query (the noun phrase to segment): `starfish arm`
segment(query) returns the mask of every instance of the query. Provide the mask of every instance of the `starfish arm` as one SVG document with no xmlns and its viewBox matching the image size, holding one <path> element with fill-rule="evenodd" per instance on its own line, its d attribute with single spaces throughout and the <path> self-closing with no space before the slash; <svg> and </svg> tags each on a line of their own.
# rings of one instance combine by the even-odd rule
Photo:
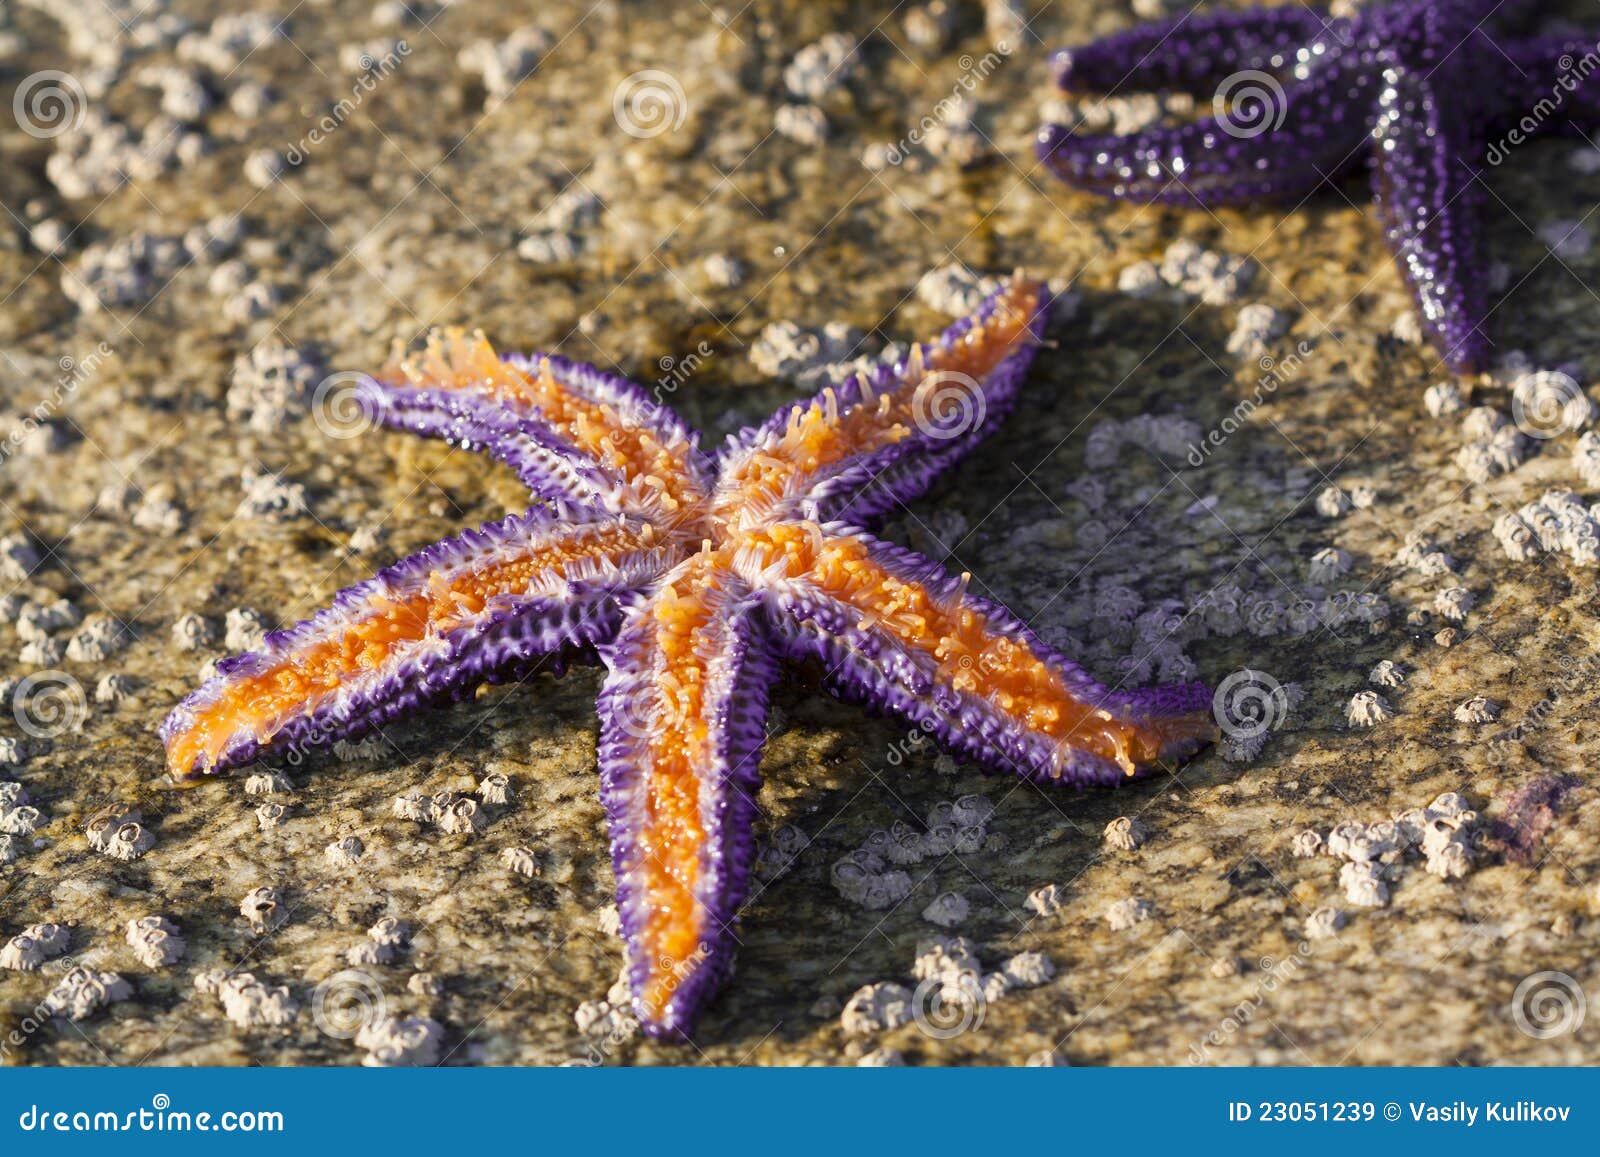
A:
<svg viewBox="0 0 1600 1157">
<path fill-rule="evenodd" d="M 643 516 L 664 527 L 703 501 L 711 483 L 710 461 L 699 449 L 694 434 L 664 405 L 624 378 L 556 355 L 511 355 L 501 359 L 482 335 L 448 331 L 430 336 L 426 349 L 412 356 L 395 358 L 377 377 L 386 397 L 391 400 L 407 391 L 464 398 L 503 412 L 508 421 L 534 422 L 546 437 L 566 444 L 588 461 L 601 489 L 593 495 L 607 510 Z"/>
<path fill-rule="evenodd" d="M 484 453 L 510 467 L 535 496 L 547 502 L 604 508 L 607 498 L 623 488 L 618 477 L 559 437 L 544 423 L 517 415 L 492 401 L 456 390 L 418 389 L 367 379 L 359 390 L 363 409 L 373 420 L 391 428 L 445 441 L 464 449 Z"/>
<path fill-rule="evenodd" d="M 635 1010 L 646 1033 L 668 1037 L 691 1029 L 698 1010 L 731 969 L 737 916 L 747 893 L 768 690 L 776 672 L 752 597 L 737 578 L 719 569 L 710 551 L 684 562 L 630 612 L 614 644 L 602 652 L 609 672 L 599 700 L 601 792 L 610 831 L 620 914 Z"/>
<path fill-rule="evenodd" d="M 951 577 L 930 561 L 845 526 L 784 522 L 748 536 L 733 566 L 766 600 L 778 645 L 789 658 L 821 658 L 832 686 L 844 697 L 901 713 L 955 752 L 990 766 L 1010 766 L 1020 775 L 1040 783 L 1111 784 L 1194 753 L 1214 736 L 1210 693 L 1199 683 L 1124 692 L 1109 690 L 1046 645 L 1003 607 L 967 593 L 965 577 Z"/>
<path fill-rule="evenodd" d="M 542 511 L 530 511 L 435 544 L 335 596 L 332 606 L 292 628 L 267 635 L 262 650 L 223 660 L 216 675 L 180 703 L 160 727 L 170 772 L 180 781 L 197 779 L 283 750 L 305 751 L 358 736 L 434 701 L 464 697 L 479 683 L 510 677 L 540 658 L 595 644 L 616 628 L 619 595 L 644 586 L 682 552 L 645 523 L 613 518 L 573 523 Z"/>
<path fill-rule="evenodd" d="M 753 525 L 789 517 L 838 518 L 848 511 L 852 521 L 865 522 L 920 494 L 938 473 L 961 457 L 999 422 L 1013 405 L 1020 382 L 1043 335 L 1050 297 L 1044 285 L 1015 276 L 990 295 L 973 315 L 956 322 L 931 344 L 914 346 L 907 359 L 827 388 L 810 401 L 782 409 L 763 426 L 744 431 L 722 452 L 713 508 L 724 523 Z"/>
<path fill-rule="evenodd" d="M 1283 88 L 1257 87 L 1250 101 L 1240 105 L 1250 119 L 1213 117 L 1173 127 L 1164 126 L 1126 135 L 1074 133 L 1060 124 L 1044 126 L 1035 142 L 1038 156 L 1063 181 L 1091 192 L 1135 201 L 1218 206 L 1304 196 L 1332 179 L 1364 155 L 1375 79 L 1343 53 L 1333 53 Z"/>
<path fill-rule="evenodd" d="M 1179 91 L 1209 97 L 1224 80 L 1242 71 L 1279 72 L 1295 63 L 1299 49 L 1329 33 L 1340 34 L 1349 21 L 1332 21 L 1323 13 L 1292 3 L 1276 8 L 1182 14 L 1169 19 L 1147 23 L 1053 55 L 1052 64 L 1059 87 L 1076 92 L 1112 92 L 1128 86 L 1143 90 Z"/>
<path fill-rule="evenodd" d="M 1471 34 L 1471 25 L 1442 41 L 1437 35 L 1407 37 L 1408 29 L 1396 30 L 1379 103 L 1380 113 L 1373 131 L 1376 197 L 1386 240 L 1413 294 L 1424 330 L 1454 373 L 1474 372 L 1484 367 L 1490 347 L 1484 329 L 1487 307 L 1481 278 L 1474 273 L 1483 267 L 1483 142 L 1477 138 L 1480 101 L 1472 95 L 1481 82 L 1470 72 L 1475 55 L 1455 48 Z"/>
</svg>

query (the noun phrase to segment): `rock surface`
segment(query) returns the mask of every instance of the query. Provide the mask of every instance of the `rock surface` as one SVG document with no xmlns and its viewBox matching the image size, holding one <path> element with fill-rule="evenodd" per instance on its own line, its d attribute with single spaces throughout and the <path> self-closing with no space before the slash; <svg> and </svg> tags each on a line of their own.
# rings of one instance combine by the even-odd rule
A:
<svg viewBox="0 0 1600 1157">
<path fill-rule="evenodd" d="M 1590 213 L 1600 186 L 1585 145 L 1540 142 L 1494 173 L 1492 246 L 1515 293 L 1493 316 L 1506 367 L 1446 392 L 1361 195 L 1321 194 L 1297 209 L 1211 213 L 1107 204 L 1052 183 L 1033 164 L 1030 140 L 1051 93 L 1046 49 L 1129 25 L 1124 4 L 1055 3 L 1022 32 L 976 3 L 925 5 L 895 16 L 844 4 L 417 6 L 417 23 L 381 22 L 370 4 L 31 2 L 0 9 L 1 107 L 45 69 L 67 72 L 65 132 L 44 121 L 0 124 L 0 289 L 0 788 L 0 901 L 0 944 L 44 923 L 71 930 L 66 954 L 0 972 L 0 1063 L 1032 1064 L 1584 1063 L 1600 1040 L 1556 975 L 1600 998 L 1600 810 L 1591 769 L 1600 750 L 1594 478 L 1580 440 L 1591 406 L 1563 404 L 1555 428 L 1526 419 L 1517 381 L 1557 369 L 1592 395 L 1599 254 L 1543 236 Z M 716 438 L 814 385 L 821 368 L 934 332 L 983 282 L 1021 266 L 1073 295 L 1009 425 L 884 531 L 944 559 L 1112 683 L 1201 676 L 1222 689 L 1223 743 L 1179 772 L 1092 794 L 1056 793 L 955 765 L 899 726 L 827 700 L 804 672 L 779 685 L 761 795 L 762 870 L 744 919 L 738 971 L 687 1048 L 642 1038 L 613 988 L 621 958 L 595 771 L 594 669 L 539 675 L 351 746 L 179 792 L 166 785 L 155 727 L 212 662 L 404 553 L 526 504 L 510 473 L 441 444 L 361 428 L 337 387 L 434 323 L 479 326 L 501 347 L 557 350 L 635 375 Z M 931 904 L 995 972 L 913 978 Z M 119 999 L 81 1002 L 81 1023 L 33 1019 L 67 977 L 108 974 Z M 879 907 L 833 882 L 838 862 L 869 853 L 896 882 Z M 155 912 L 182 931 L 182 956 L 147 960 L 126 931 Z M 1379 667 L 1390 718 L 1353 727 L 1345 709 Z M 1085 123 L 1128 125 L 1172 109 L 1084 102 Z M 895 1016 L 840 1015 L 870 985 L 896 985 Z M 1339 846 L 1379 908 L 1346 901 L 1340 857 L 1319 850 L 1336 827 Z M 1528 1031 L 1541 991 L 1574 1011 L 1560 1032 Z M 137 816 L 136 856 L 96 850 Z M 1132 896 L 1148 917 L 1110 928 L 1106 909 Z M 1126 817 L 1148 836 L 1107 846 L 1107 826 Z M 788 334 L 796 356 L 769 357 L 772 334 Z M 263 888 L 271 919 L 240 911 Z"/>
</svg>

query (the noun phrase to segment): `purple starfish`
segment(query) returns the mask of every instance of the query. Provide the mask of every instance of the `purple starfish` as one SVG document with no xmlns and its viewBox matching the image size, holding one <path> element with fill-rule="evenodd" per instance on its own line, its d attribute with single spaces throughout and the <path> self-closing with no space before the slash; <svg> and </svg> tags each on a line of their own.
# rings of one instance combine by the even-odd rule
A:
<svg viewBox="0 0 1600 1157">
<path fill-rule="evenodd" d="M 1594 130 L 1600 123 L 1600 86 L 1581 86 L 1600 62 L 1593 38 L 1526 37 L 1521 27 L 1539 8 L 1528 0 L 1379 0 L 1342 19 L 1299 5 L 1173 17 L 1056 54 L 1057 83 L 1072 91 L 1111 91 L 1130 84 L 1212 98 L 1216 116 L 1177 127 L 1160 127 L 1124 136 L 1080 135 L 1053 125 L 1040 130 L 1037 153 L 1062 180 L 1119 198 L 1213 206 L 1304 197 L 1359 163 L 1370 162 L 1384 235 L 1414 295 L 1424 330 L 1455 373 L 1484 369 L 1488 353 L 1482 174 L 1509 146 L 1541 132 Z"/>
<path fill-rule="evenodd" d="M 976 597 L 931 561 L 873 538 L 861 526 L 919 494 L 1010 410 L 1045 323 L 1049 295 L 1040 284 L 1014 278 L 933 344 L 782 410 L 708 457 L 681 421 L 624 380 L 558 357 L 497 357 L 481 336 L 437 338 L 423 355 L 391 366 L 365 390 L 365 403 L 387 424 L 485 451 L 510 465 L 546 505 L 439 543 L 340 593 L 327 611 L 267 639 L 263 651 L 236 657 L 174 710 L 161 729 L 171 771 L 185 781 L 289 749 L 324 745 L 411 715 L 427 702 L 467 697 L 480 682 L 514 678 L 546 659 L 597 648 L 609 671 L 599 698 L 599 763 L 636 1013 L 650 1034 L 684 1032 L 731 965 L 734 925 L 747 890 L 768 692 L 780 660 L 821 663 L 828 686 L 843 698 L 901 714 L 957 754 L 1043 783 L 1110 784 L 1194 752 L 1212 735 L 1208 691 L 1198 683 L 1122 693 L 1106 689 L 1045 645 L 1004 608 Z"/>
</svg>

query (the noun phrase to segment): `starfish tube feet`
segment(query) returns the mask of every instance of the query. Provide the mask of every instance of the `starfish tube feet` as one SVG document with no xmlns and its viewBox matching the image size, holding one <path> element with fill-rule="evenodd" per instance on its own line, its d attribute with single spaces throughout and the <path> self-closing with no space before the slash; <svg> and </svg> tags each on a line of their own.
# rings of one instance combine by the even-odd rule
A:
<svg viewBox="0 0 1600 1157">
<path fill-rule="evenodd" d="M 968 593 L 966 576 L 953 577 L 929 561 L 848 526 L 784 522 L 748 539 L 740 570 L 763 574 L 783 609 L 773 626 L 792 658 L 820 658 L 835 691 L 849 700 L 888 704 L 954 750 L 991 768 L 1004 768 L 1035 781 L 1110 785 L 1190 756 L 1214 737 L 1210 691 L 1198 682 L 1124 693 L 1111 691 L 1043 643 L 1003 607 Z"/>
<path fill-rule="evenodd" d="M 594 643 L 615 629 L 615 591 L 642 582 L 658 571 L 667 552 L 648 525 L 615 520 L 570 523 L 538 510 L 444 540 L 337 594 L 331 607 L 287 630 L 268 634 L 262 650 L 223 660 L 212 678 L 181 702 L 159 729 L 175 779 L 186 783 L 288 749 L 309 750 L 358 736 L 440 700 L 463 697 L 505 668 Z"/>
<path fill-rule="evenodd" d="M 607 655 L 608 676 L 599 702 L 601 791 L 611 835 L 620 915 L 635 1013 L 647 1034 L 666 1038 L 688 1029 L 698 1008 L 731 970 L 738 912 L 747 894 L 768 689 L 776 674 L 755 602 L 737 579 L 718 569 L 709 553 L 690 559 L 670 574 L 630 616 Z"/>
<path fill-rule="evenodd" d="M 718 457 L 720 472 L 711 503 L 719 518 L 747 525 L 798 515 L 815 519 L 846 517 L 863 524 L 919 496 L 934 479 L 992 431 L 1013 407 L 1022 379 L 1042 338 L 1051 304 L 1047 288 L 1016 275 L 987 298 L 973 315 L 956 322 L 933 342 L 914 345 L 905 359 L 824 388 L 809 401 L 782 408 L 761 426 L 746 429 L 731 439 Z"/>
</svg>

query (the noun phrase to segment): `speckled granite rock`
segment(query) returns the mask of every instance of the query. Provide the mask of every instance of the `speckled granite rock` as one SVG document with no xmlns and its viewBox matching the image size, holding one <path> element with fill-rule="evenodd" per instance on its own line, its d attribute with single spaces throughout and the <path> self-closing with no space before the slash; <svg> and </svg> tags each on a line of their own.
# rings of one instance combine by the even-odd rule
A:
<svg viewBox="0 0 1600 1157">
<path fill-rule="evenodd" d="M 0 10 L 6 98 L 47 68 L 71 73 L 66 125 L 0 123 L 0 287 L 0 700 L 0 944 L 45 924 L 66 930 L 58 954 L 0 972 L 0 1054 L 6 1063 L 1190 1063 L 1573 1063 L 1593 1058 L 1597 1027 L 1576 1022 L 1574 989 L 1599 982 L 1595 560 L 1579 430 L 1530 417 L 1519 375 L 1560 368 L 1586 391 L 1600 364 L 1591 340 L 1599 256 L 1568 245 L 1554 262 L 1539 230 L 1585 217 L 1600 189 L 1588 147 L 1542 142 L 1496 173 L 1495 249 L 1517 291 L 1495 314 L 1496 336 L 1528 353 L 1445 406 L 1371 218 L 1334 193 L 1289 212 L 1200 213 L 1103 204 L 1043 179 L 1027 146 L 1049 92 L 1045 48 L 1129 24 L 1124 4 L 927 5 L 890 15 L 851 4 L 419 6 L 411 23 L 369 4 L 127 5 L 87 1 Z M 697 425 L 723 433 L 796 395 L 824 357 L 846 362 L 935 327 L 981 280 L 1023 265 L 1079 295 L 1006 430 L 889 528 L 1027 614 L 1045 636 L 1114 681 L 1199 674 L 1224 688 L 1225 743 L 1175 776 L 1079 796 L 982 776 L 795 680 L 776 692 L 779 727 L 763 761 L 763 854 L 735 979 L 707 1013 L 694 1048 L 644 1041 L 613 990 L 621 957 L 593 761 L 595 672 L 535 676 L 357 746 L 181 792 L 165 787 L 155 725 L 210 660 L 322 605 L 333 590 L 458 527 L 516 510 L 522 491 L 505 472 L 444 446 L 362 429 L 338 385 L 432 323 L 480 325 L 504 348 L 554 347 L 650 381 Z M 834 884 L 847 855 L 905 876 L 884 908 Z M 70 1028 L 43 1003 L 72 975 L 101 984 Z M 182 930 L 175 960 L 129 941 L 129 923 Z M 1379 688 L 1393 715 L 1363 729 L 1346 720 L 1353 696 Z M 1077 109 L 1090 123 L 1132 123 L 1173 109 Z M 1499 717 L 1463 722 L 1456 708 L 1483 696 Z M 1106 826 L 1125 816 L 1146 836 L 1108 844 Z M 471 797 L 473 823 L 427 822 Z M 1500 414 L 1463 429 L 1462 406 Z M 1014 44 L 1019 7 L 1038 17 Z"/>
</svg>

